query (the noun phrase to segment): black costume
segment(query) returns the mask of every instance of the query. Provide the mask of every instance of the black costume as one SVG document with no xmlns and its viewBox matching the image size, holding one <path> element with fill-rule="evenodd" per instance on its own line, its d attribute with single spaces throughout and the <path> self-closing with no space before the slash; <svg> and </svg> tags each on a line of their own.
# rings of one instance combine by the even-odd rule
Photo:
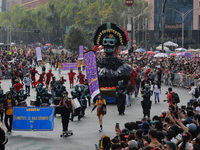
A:
<svg viewBox="0 0 200 150">
<path fill-rule="evenodd" d="M 150 117 L 150 112 L 152 101 L 150 99 L 151 95 L 152 97 L 152 92 L 147 84 L 145 85 L 145 89 L 142 90 L 142 93 L 143 101 L 141 101 L 142 106 L 143 110 L 143 114 L 145 118 L 147 116 Z"/>
<path fill-rule="evenodd" d="M 5 94 L 3 94 L 3 90 L 0 90 L 0 110 L 1 118 L 1 122 L 3 122 L 4 106 Z"/>
<path fill-rule="evenodd" d="M 36 92 L 36 106 L 40 106 L 42 99 L 43 93 L 44 95 L 45 89 L 41 86 L 43 85 L 39 85 L 36 90 L 37 94 Z"/>
<path fill-rule="evenodd" d="M 51 105 L 49 104 L 51 104 L 50 101 L 51 97 L 52 99 L 52 95 L 47 92 L 48 93 L 45 92 L 42 96 L 42 102 L 40 103 L 45 104 Z"/>
<path fill-rule="evenodd" d="M 18 97 L 16 97 L 18 102 L 18 106 L 27 106 L 26 102 L 25 101 L 27 98 L 27 94 L 25 94 L 20 91 L 20 93 L 16 96 Z"/>
<path fill-rule="evenodd" d="M 120 115 L 123 114 L 124 116 L 125 109 L 126 97 L 125 92 L 126 94 L 126 88 L 122 85 L 121 85 L 117 87 L 116 90 L 116 95 L 117 95 L 116 99 L 118 111 Z"/>
</svg>

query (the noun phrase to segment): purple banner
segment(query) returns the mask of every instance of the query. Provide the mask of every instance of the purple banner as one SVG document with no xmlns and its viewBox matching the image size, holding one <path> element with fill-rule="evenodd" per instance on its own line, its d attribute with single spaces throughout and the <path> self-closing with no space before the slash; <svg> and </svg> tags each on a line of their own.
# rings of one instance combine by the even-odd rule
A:
<svg viewBox="0 0 200 150">
<path fill-rule="evenodd" d="M 71 70 L 69 69 L 77 70 L 77 63 L 62 63 L 62 69 L 65 70 Z"/>
<path fill-rule="evenodd" d="M 78 60 L 83 60 L 84 58 L 83 57 L 84 49 L 83 45 L 80 45 L 79 48 L 79 56 Z"/>
<path fill-rule="evenodd" d="M 100 93 L 99 86 L 98 75 L 97 70 L 96 57 L 94 52 L 92 51 L 90 51 L 84 54 L 85 58 L 86 73 L 89 87 L 90 93 L 92 99 L 98 94 Z"/>
<path fill-rule="evenodd" d="M 38 47 L 36 49 L 37 61 L 42 60 L 42 56 L 41 49 L 42 48 Z"/>
</svg>

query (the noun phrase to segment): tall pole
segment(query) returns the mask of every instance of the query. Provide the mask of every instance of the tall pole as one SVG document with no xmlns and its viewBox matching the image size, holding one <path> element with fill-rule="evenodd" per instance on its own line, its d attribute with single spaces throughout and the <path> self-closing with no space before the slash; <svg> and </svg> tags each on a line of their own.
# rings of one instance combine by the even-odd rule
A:
<svg viewBox="0 0 200 150">
<path fill-rule="evenodd" d="M 131 6 L 128 6 L 128 23 L 127 27 L 129 39 L 128 45 L 128 49 L 131 48 Z"/>
<path fill-rule="evenodd" d="M 186 14 L 182 13 L 182 48 L 184 48 L 184 19 L 185 21 L 184 15 Z"/>
<path fill-rule="evenodd" d="M 162 46 L 162 53 L 164 50 L 164 17 L 165 5 L 167 1 L 168 0 L 165 0 L 162 5 L 162 37 L 161 38 L 162 42 L 161 40 Z"/>
<path fill-rule="evenodd" d="M 12 40 L 11 42 L 12 38 L 11 37 L 12 37 L 11 33 L 12 35 L 12 25 L 11 16 L 11 12 L 9 10 L 10 15 L 10 51 L 12 51 L 11 46 L 11 44 Z"/>
</svg>

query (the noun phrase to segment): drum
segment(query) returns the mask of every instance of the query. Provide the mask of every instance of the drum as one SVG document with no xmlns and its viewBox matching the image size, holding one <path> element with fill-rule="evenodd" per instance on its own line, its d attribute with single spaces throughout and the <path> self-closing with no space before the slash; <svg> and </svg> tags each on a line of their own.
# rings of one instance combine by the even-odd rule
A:
<svg viewBox="0 0 200 150">
<path fill-rule="evenodd" d="M 33 106 L 35 106 L 36 100 L 35 99 L 31 99 L 30 101 L 30 105 Z"/>
<path fill-rule="evenodd" d="M 81 106 L 77 98 L 72 100 L 73 102 L 74 109 L 77 109 L 81 107 Z"/>
</svg>

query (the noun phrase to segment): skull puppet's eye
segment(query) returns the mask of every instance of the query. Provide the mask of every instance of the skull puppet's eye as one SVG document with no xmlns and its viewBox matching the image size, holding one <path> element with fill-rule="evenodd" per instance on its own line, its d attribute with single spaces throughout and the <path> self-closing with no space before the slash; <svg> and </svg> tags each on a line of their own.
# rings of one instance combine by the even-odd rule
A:
<svg viewBox="0 0 200 150">
<path fill-rule="evenodd" d="M 104 44 L 107 44 L 107 41 L 103 41 Z"/>
<path fill-rule="evenodd" d="M 110 41 L 110 44 L 113 45 L 115 43 L 112 41 Z"/>
</svg>

